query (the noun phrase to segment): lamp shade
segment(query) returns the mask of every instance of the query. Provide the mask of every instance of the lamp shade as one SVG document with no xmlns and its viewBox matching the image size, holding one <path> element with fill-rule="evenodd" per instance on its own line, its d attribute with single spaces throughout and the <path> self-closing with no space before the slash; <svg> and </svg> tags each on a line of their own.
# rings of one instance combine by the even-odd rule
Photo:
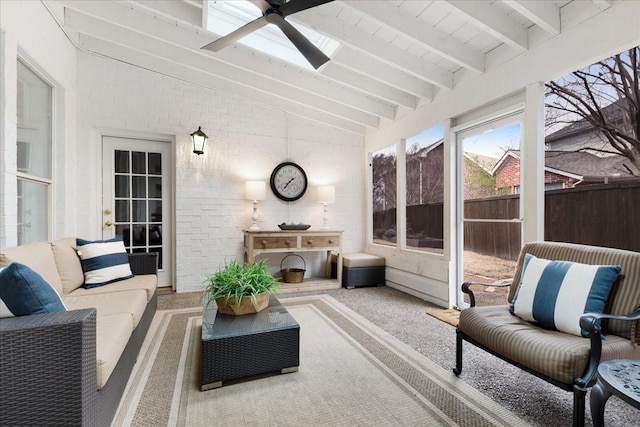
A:
<svg viewBox="0 0 640 427">
<path fill-rule="evenodd" d="M 335 187 L 331 185 L 323 185 L 317 187 L 317 202 L 322 203 L 335 203 Z"/>
<path fill-rule="evenodd" d="M 245 186 L 245 196 L 247 200 L 264 200 L 266 196 L 266 182 L 262 181 L 246 181 Z"/>
<path fill-rule="evenodd" d="M 199 155 L 204 154 L 204 146 L 207 140 L 208 140 L 208 136 L 202 131 L 200 125 L 197 131 L 190 134 L 193 144 L 193 153 Z"/>
</svg>

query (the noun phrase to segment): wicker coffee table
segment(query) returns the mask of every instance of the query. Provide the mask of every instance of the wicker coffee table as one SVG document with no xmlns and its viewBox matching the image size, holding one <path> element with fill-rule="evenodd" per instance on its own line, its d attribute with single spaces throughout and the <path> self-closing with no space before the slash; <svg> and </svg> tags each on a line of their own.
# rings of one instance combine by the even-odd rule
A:
<svg viewBox="0 0 640 427">
<path fill-rule="evenodd" d="M 271 295 L 268 307 L 258 313 L 238 316 L 218 314 L 215 302 L 204 306 L 203 316 L 201 362 L 201 391 L 222 387 L 224 381 L 241 379 L 267 373 L 286 373 L 298 371 L 299 363 L 299 325 L 275 297 Z"/>
</svg>

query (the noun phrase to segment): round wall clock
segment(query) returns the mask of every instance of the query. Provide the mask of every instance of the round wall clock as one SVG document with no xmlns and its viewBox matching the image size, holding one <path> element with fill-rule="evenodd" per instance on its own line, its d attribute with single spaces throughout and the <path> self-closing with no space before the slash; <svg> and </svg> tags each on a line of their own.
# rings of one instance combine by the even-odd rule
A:
<svg viewBox="0 0 640 427">
<path fill-rule="evenodd" d="M 307 187 L 307 177 L 301 166 L 291 162 L 283 162 L 275 167 L 271 175 L 270 181 L 270 185 L 273 192 L 279 199 L 286 201 L 295 201 L 302 197 L 306 191 Z"/>
</svg>

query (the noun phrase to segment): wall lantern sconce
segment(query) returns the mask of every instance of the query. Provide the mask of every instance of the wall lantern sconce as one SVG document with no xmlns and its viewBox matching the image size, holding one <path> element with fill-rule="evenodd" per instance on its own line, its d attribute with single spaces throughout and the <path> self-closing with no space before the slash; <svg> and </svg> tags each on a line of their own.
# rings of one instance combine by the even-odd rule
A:
<svg viewBox="0 0 640 427">
<path fill-rule="evenodd" d="M 329 185 L 317 186 L 317 203 L 323 203 L 324 207 L 323 224 L 322 229 L 327 229 L 327 205 L 335 203 L 335 186 Z"/>
<path fill-rule="evenodd" d="M 266 182 L 262 181 L 246 181 L 245 186 L 245 198 L 248 200 L 252 200 L 253 204 L 253 210 L 252 219 L 253 223 L 249 230 L 259 230 L 257 223 L 258 216 L 257 211 L 257 204 L 259 200 L 264 200 L 266 196 Z"/>
<path fill-rule="evenodd" d="M 199 155 L 204 154 L 204 146 L 207 140 L 208 140 L 208 136 L 202 131 L 200 125 L 197 131 L 190 134 L 193 144 L 193 153 Z"/>
</svg>

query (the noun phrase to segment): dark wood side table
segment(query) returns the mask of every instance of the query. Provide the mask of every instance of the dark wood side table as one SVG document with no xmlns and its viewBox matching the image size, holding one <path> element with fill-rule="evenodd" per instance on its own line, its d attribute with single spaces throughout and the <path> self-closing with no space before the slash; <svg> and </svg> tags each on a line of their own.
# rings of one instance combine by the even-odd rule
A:
<svg viewBox="0 0 640 427">
<path fill-rule="evenodd" d="M 598 379 L 591 391 L 590 404 L 593 421 L 595 427 L 604 426 L 604 411 L 606 402 L 611 395 L 615 395 L 636 408 L 640 409 L 640 360 L 613 360 L 601 363 L 598 369 Z"/>
</svg>

